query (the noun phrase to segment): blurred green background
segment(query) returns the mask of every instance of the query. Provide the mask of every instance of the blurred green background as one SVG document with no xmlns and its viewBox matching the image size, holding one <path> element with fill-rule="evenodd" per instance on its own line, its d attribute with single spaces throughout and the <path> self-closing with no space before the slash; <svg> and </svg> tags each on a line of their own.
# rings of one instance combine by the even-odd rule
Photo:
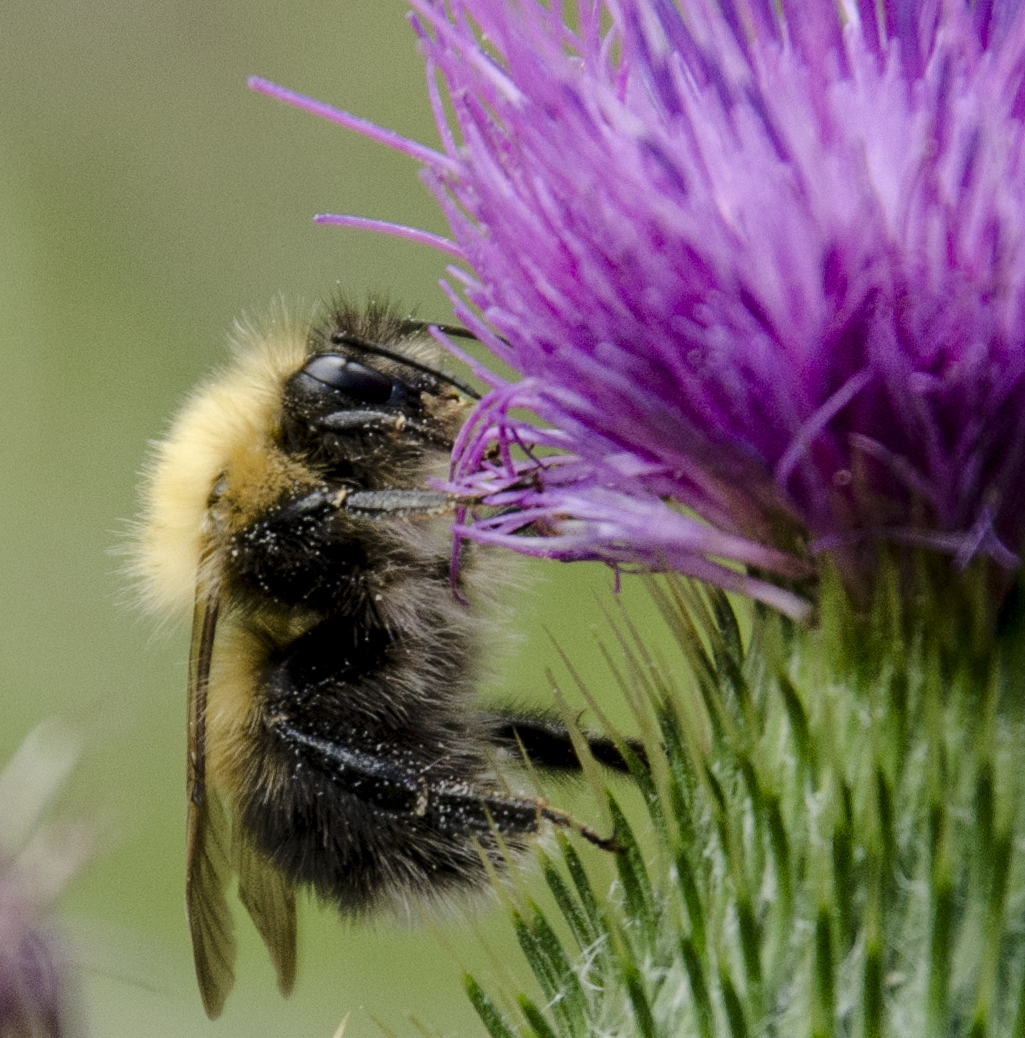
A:
<svg viewBox="0 0 1025 1038">
<path fill-rule="evenodd" d="M 500 968 L 518 972 L 516 947 L 500 907 L 455 912 L 432 927 L 341 925 L 331 911 L 307 906 L 302 916 L 300 980 L 290 1001 L 279 998 L 265 954 L 247 919 L 240 917 L 239 983 L 220 1022 L 207 1022 L 196 994 L 183 910 L 185 626 L 155 637 L 152 623 L 134 608 L 117 552 L 136 508 L 136 479 L 148 448 L 195 381 L 225 356 L 226 332 L 237 315 L 260 315 L 279 297 L 299 312 L 343 284 L 352 293 L 386 289 L 428 318 L 451 318 L 437 284 L 445 263 L 430 250 L 359 232 L 313 226 L 312 213 L 328 210 L 385 218 L 444 232 L 444 224 L 410 160 L 246 90 L 245 76 L 259 73 L 431 144 L 437 143 L 423 87 L 423 69 L 400 0 L 326 0 L 295 5 L 253 0 L 54 0 L 41 4 L 10 0 L 0 14 L 0 431 L 2 725 L 0 761 L 43 719 L 55 715 L 84 736 L 84 756 L 60 809 L 90 818 L 96 832 L 97 854 L 58 905 L 84 957 L 82 1011 L 92 1035 L 331 1035 L 348 1012 L 347 1036 L 415 1032 L 411 1014 L 440 1034 L 482 1032 L 458 985 L 459 965 L 470 964 L 486 979 Z M 533 565 L 508 597 L 511 646 L 485 695 L 543 702 L 550 698 L 545 667 L 558 667 L 549 632 L 580 666 L 594 687 L 608 684 L 592 639 L 612 578 L 601 569 Z M 601 824 L 588 791 L 562 786 L 552 797 Z"/>
</svg>

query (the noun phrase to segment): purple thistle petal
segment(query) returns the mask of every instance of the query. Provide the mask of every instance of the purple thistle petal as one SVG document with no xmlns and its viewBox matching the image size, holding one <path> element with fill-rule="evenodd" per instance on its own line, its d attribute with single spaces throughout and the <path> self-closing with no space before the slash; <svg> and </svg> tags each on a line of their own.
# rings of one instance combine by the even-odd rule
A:
<svg viewBox="0 0 1025 1038">
<path fill-rule="evenodd" d="M 1015 0 L 843 0 L 661 0 L 578 0 L 575 29 L 539 0 L 410 0 L 445 154 L 410 143 L 325 106 L 322 113 L 418 158 L 471 274 L 454 269 L 456 312 L 522 380 L 494 386 L 458 443 L 449 488 L 483 506 L 466 512 L 464 535 L 551 557 L 671 567 L 775 602 L 795 616 L 802 610 L 787 587 L 812 572 L 825 552 L 858 584 L 871 577 L 871 541 L 930 547 L 963 566 L 980 553 L 1012 572 L 1021 564 L 1025 522 L 1025 16 Z M 273 94 L 314 111 L 317 104 L 274 88 Z"/>
<path fill-rule="evenodd" d="M 445 167 L 447 163 L 445 156 L 425 146 L 358 117 L 259 77 L 253 76 L 246 81 L 250 89 L 319 116 L 410 156 L 433 167 Z M 448 166 L 454 172 L 458 169 L 454 166 Z"/>
<path fill-rule="evenodd" d="M 458 258 L 463 258 L 459 245 L 449 239 L 423 230 L 392 222 L 344 214 L 325 213 L 315 215 L 314 223 L 342 226 L 370 231 L 402 238 L 443 251 Z"/>
<path fill-rule="evenodd" d="M 717 559 L 729 559 L 788 580 L 820 553 L 868 538 L 932 546 L 964 565 L 977 553 L 1017 568 L 1025 530 L 1025 171 L 1021 116 L 1025 29 L 1014 5 L 996 0 L 968 8 L 961 0 L 889 0 L 882 6 L 851 0 L 841 21 L 832 0 L 787 0 L 781 7 L 758 0 L 623 0 L 586 6 L 578 36 L 535 0 L 414 0 L 430 65 L 446 82 L 455 122 L 444 128 L 457 171 L 436 165 L 427 175 L 474 275 L 463 297 L 504 340 L 495 353 L 525 378 L 482 402 L 453 472 L 452 488 L 502 510 L 468 517 L 469 535 L 533 553 L 668 565 L 723 584 Z M 516 446 L 559 448 L 572 457 L 558 465 Z M 533 428 L 517 415 L 523 408 L 539 416 Z M 516 537 L 529 524 L 540 537 Z"/>
</svg>

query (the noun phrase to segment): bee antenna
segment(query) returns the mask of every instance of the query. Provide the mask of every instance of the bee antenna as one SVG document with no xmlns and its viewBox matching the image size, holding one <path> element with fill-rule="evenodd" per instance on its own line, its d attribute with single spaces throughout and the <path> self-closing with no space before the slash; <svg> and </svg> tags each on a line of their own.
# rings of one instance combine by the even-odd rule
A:
<svg viewBox="0 0 1025 1038">
<path fill-rule="evenodd" d="M 443 335 L 480 341 L 478 337 L 471 331 L 459 325 L 446 324 L 442 323 L 432 322 L 428 324 L 420 321 L 414 321 L 414 325 L 421 330 L 431 327 L 436 327 Z"/>
<path fill-rule="evenodd" d="M 429 375 L 439 381 L 450 385 L 472 399 L 481 400 L 481 394 L 462 381 L 428 365 L 419 362 L 375 342 L 341 331 L 335 331 L 330 335 L 331 343 L 352 346 L 374 355 L 386 358 Z M 472 334 L 465 329 L 454 330 L 453 326 L 433 325 L 446 334 L 461 334 L 475 339 Z"/>
</svg>

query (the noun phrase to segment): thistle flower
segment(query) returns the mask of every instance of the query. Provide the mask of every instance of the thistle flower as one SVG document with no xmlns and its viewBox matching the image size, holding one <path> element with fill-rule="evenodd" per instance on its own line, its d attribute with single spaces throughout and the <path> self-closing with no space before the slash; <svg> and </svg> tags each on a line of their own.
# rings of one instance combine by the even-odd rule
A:
<svg viewBox="0 0 1025 1038">
<path fill-rule="evenodd" d="M 440 71 L 454 117 L 433 94 L 445 155 L 408 145 L 447 214 L 457 244 L 448 247 L 469 265 L 456 311 L 522 379 L 494 384 L 459 446 L 452 488 L 497 507 L 470 522 L 466 535 L 533 554 L 672 568 L 801 612 L 800 600 L 776 587 L 810 574 L 824 552 L 855 582 L 878 540 L 937 548 L 962 566 L 979 554 L 1016 571 L 1025 528 L 1025 195 L 1023 139 L 1025 20 L 1012 0 L 965 5 L 961 0 L 845 0 L 790 0 L 780 5 L 757 0 L 578 0 L 575 29 L 538 0 L 411 0 L 433 81 Z M 758 569 L 763 579 L 744 577 L 720 559 Z"/>
<path fill-rule="evenodd" d="M 462 144 L 445 135 L 448 164 L 427 171 L 475 277 L 464 295 L 506 341 L 487 337 L 492 350 L 525 378 L 491 393 L 461 447 L 456 484 L 502 508 L 474 525 L 474 537 L 565 558 L 583 553 L 617 563 L 633 557 L 729 585 L 732 577 L 708 572 L 716 555 L 784 577 L 798 575 L 820 552 L 831 551 L 842 569 L 858 565 L 859 547 L 881 538 L 948 551 L 961 566 L 978 553 L 1013 571 L 1025 532 L 1025 192 L 1022 121 L 1025 21 L 1013 3 L 850 2 L 840 11 L 824 0 L 783 3 L 649 0 L 580 4 L 575 33 L 539 3 L 502 0 L 455 0 L 447 6 L 416 0 L 428 56 L 445 78 Z M 559 458 L 515 460 L 514 443 L 559 448 Z M 534 541 L 513 535 L 528 522 L 550 534 Z M 517 407 L 541 417 L 540 426 L 514 416 Z"/>
</svg>

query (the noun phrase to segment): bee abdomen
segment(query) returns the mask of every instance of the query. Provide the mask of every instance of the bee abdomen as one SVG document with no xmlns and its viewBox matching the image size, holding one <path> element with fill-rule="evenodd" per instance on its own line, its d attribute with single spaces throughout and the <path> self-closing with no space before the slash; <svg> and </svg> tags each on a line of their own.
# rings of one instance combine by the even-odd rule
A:
<svg viewBox="0 0 1025 1038">
<path fill-rule="evenodd" d="M 266 738 L 274 750 L 263 758 L 266 765 L 276 757 L 288 766 L 288 779 L 269 796 L 254 788 L 241 798 L 241 820 L 257 846 L 294 884 L 309 884 L 320 898 L 333 901 L 342 912 L 362 912 L 412 896 L 434 897 L 485 884 L 486 874 L 479 857 L 478 845 L 494 853 L 494 836 L 486 827 L 486 812 L 470 786 L 452 783 L 463 791 L 463 803 L 453 809 L 437 803 L 423 768 L 404 766 L 392 756 L 378 756 L 357 745 L 346 745 L 327 737 L 314 735 L 288 721 L 270 725 Z M 536 810 L 530 805 L 517 826 L 531 832 L 537 829 Z"/>
<path fill-rule="evenodd" d="M 274 655 L 263 673 L 258 737 L 252 748 L 251 786 L 240 795 L 241 820 L 259 849 L 295 883 L 306 884 L 346 912 L 369 910 L 381 903 L 416 896 L 432 897 L 485 884 L 487 876 L 479 855 L 480 846 L 502 867 L 493 827 L 498 826 L 514 849 L 522 843 L 521 836 L 537 831 L 540 819 L 535 801 L 502 795 L 479 778 L 488 769 L 486 728 L 468 717 L 458 682 L 449 683 L 449 697 L 437 697 L 404 718 L 409 694 L 394 691 L 406 680 L 405 660 L 428 657 L 430 647 L 398 642 L 396 635 L 336 614 Z"/>
</svg>

